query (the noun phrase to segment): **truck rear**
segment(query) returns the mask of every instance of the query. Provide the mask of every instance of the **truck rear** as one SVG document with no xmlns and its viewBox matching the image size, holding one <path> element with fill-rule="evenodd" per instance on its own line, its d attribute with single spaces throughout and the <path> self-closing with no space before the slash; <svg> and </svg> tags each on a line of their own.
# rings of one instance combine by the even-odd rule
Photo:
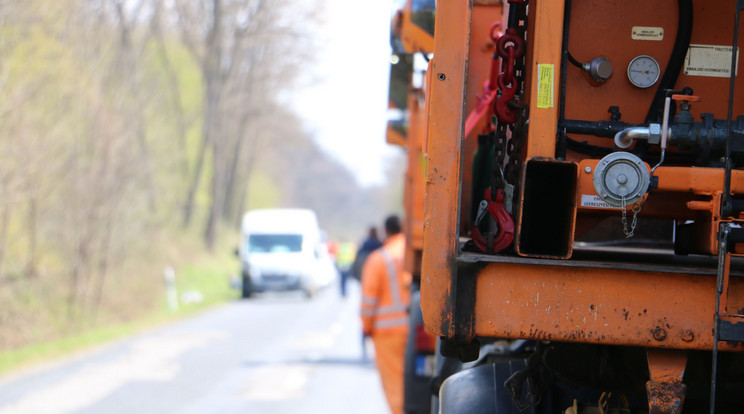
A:
<svg viewBox="0 0 744 414">
<path fill-rule="evenodd" d="M 474 363 L 472 369 L 450 376 L 440 390 L 442 412 L 487 412 L 584 413 L 589 412 L 744 413 L 739 393 L 744 387 L 744 286 L 741 257 L 744 252 L 744 103 L 739 40 L 744 33 L 739 21 L 744 1 L 669 1 L 509 0 L 502 19 L 487 21 L 485 10 L 499 2 L 440 0 L 436 6 L 434 46 L 427 97 L 426 172 L 421 305 L 427 329 L 440 337 L 443 354 Z"/>
</svg>

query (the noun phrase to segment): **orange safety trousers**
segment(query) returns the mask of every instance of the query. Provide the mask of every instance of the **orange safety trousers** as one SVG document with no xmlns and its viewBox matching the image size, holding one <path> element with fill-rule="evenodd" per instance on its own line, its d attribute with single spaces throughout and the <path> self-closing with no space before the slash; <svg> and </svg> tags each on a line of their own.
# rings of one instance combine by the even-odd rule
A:
<svg viewBox="0 0 744 414">
<path fill-rule="evenodd" d="M 381 334 L 373 335 L 372 339 L 374 344 L 376 364 L 379 371 L 384 393 L 386 397 L 388 404 L 393 414 L 403 414 L 404 400 L 404 359 L 407 336 L 399 333 L 394 333 L 390 334 Z"/>
</svg>

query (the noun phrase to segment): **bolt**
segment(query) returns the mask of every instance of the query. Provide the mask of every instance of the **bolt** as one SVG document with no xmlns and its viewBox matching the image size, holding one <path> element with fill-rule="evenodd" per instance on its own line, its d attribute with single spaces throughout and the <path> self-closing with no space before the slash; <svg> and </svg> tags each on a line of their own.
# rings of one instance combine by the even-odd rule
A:
<svg viewBox="0 0 744 414">
<path fill-rule="evenodd" d="M 655 340 L 660 341 L 661 341 L 665 340 L 666 336 L 666 332 L 663 328 L 659 327 L 658 327 L 652 332 Z"/>
<path fill-rule="evenodd" d="M 587 173 L 591 173 L 592 169 L 590 166 L 586 166 L 588 167 L 585 167 L 585 172 Z"/>
<path fill-rule="evenodd" d="M 438 74 L 438 79 L 441 81 L 445 80 L 446 78 L 445 74 L 441 73 Z"/>
<path fill-rule="evenodd" d="M 694 339 L 694 332 L 688 329 L 689 330 L 684 330 L 682 333 L 681 339 L 685 342 L 692 342 Z"/>
</svg>

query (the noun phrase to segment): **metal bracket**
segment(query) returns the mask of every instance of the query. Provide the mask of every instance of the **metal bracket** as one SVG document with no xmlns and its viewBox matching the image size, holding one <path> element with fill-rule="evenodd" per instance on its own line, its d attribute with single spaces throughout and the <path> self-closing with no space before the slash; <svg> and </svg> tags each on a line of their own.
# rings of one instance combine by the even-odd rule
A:
<svg viewBox="0 0 744 414">
<path fill-rule="evenodd" d="M 676 350 L 647 349 L 647 356 L 649 368 L 650 378 L 646 385 L 649 405 L 649 414 L 681 414 L 687 387 L 682 381 L 687 363 L 687 352 Z"/>
</svg>

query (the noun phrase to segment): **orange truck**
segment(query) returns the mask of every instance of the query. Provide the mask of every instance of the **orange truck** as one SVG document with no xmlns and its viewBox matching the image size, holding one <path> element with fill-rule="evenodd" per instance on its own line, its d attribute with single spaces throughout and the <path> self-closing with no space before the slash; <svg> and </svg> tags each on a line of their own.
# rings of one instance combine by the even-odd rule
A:
<svg viewBox="0 0 744 414">
<path fill-rule="evenodd" d="M 432 394 L 430 385 L 435 373 L 435 357 L 436 337 L 425 330 L 419 304 L 420 292 L 421 261 L 423 246 L 423 214 L 426 165 L 423 149 L 427 122 L 425 100 L 428 78 L 426 70 L 426 61 L 433 51 L 435 0 L 413 2 L 409 0 L 395 14 L 391 27 L 391 44 L 393 51 L 391 58 L 389 108 L 395 116 L 389 121 L 386 135 L 388 144 L 398 145 L 406 150 L 406 168 L 403 183 L 403 194 L 405 213 L 403 223 L 403 230 L 406 237 L 405 268 L 414 276 L 411 291 L 410 327 L 406 350 L 404 370 L 404 407 L 406 414 L 430 413 Z"/>
<path fill-rule="evenodd" d="M 446 413 L 744 413 L 744 274 L 741 257 L 744 253 L 744 86 L 739 41 L 744 35 L 740 22 L 743 0 L 702 1 L 511 0 L 503 2 L 484 0 L 437 0 L 432 55 L 427 72 L 422 150 L 426 163 L 422 224 L 421 308 L 427 330 L 440 338 L 441 354 L 469 362 L 443 380 L 438 393 L 439 411 Z M 410 152 L 409 168 L 420 163 Z"/>
</svg>

